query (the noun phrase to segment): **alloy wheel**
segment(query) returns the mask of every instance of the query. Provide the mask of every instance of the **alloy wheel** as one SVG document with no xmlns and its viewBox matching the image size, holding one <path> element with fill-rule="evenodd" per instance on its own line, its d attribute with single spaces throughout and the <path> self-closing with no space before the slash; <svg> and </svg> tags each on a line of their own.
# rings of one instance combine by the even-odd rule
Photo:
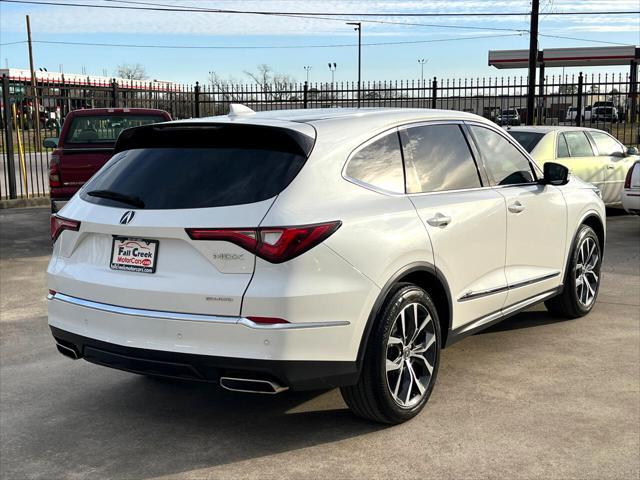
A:
<svg viewBox="0 0 640 480">
<path fill-rule="evenodd" d="M 386 369 L 387 385 L 391 396 L 398 406 L 409 409 L 418 404 L 426 394 L 433 375 L 434 366 L 436 359 L 436 336 L 434 324 L 431 316 L 425 307 L 418 303 L 411 303 L 403 308 L 392 325 L 387 343 L 386 362 Z"/>
<path fill-rule="evenodd" d="M 579 247 L 578 256 L 575 271 L 575 284 L 577 299 L 583 307 L 588 308 L 591 306 L 595 299 L 600 278 L 599 273 L 597 269 L 600 255 L 598 246 L 596 241 L 590 237 L 586 237 L 581 243 Z"/>
</svg>

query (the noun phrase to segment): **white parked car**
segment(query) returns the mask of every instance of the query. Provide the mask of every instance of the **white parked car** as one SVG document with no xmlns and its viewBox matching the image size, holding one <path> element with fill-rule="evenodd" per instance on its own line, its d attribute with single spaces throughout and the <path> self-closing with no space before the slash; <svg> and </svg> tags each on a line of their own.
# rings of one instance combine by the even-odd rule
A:
<svg viewBox="0 0 640 480">
<path fill-rule="evenodd" d="M 577 107 L 569 107 L 566 114 L 565 120 L 575 122 L 577 115 Z M 582 109 L 582 114 L 581 119 L 584 121 L 591 121 L 592 106 L 587 106 Z"/>
<path fill-rule="evenodd" d="M 547 162 L 555 162 L 566 166 L 572 174 L 597 187 L 601 192 L 602 198 L 607 206 L 618 207 L 622 204 L 620 198 L 628 168 L 639 158 L 637 148 L 633 147 L 627 148 L 611 135 L 601 130 L 592 128 L 557 126 L 522 126 L 509 129 L 509 133 L 526 149 L 541 168 Z"/>
<path fill-rule="evenodd" d="M 621 202 L 623 207 L 628 213 L 640 215 L 640 161 L 636 161 L 629 170 L 626 177 L 623 191 L 621 197 Z"/>
<path fill-rule="evenodd" d="M 230 390 L 271 393 L 292 389 L 340 387 L 346 403 L 357 415 L 385 423 L 400 423 L 413 417 L 424 407 L 436 381 L 441 348 L 542 301 L 552 313 L 573 319 L 589 313 L 597 299 L 605 237 L 605 209 L 593 186 L 568 176 L 567 168 L 548 162 L 543 173 L 511 136 L 486 119 L 463 112 L 410 109 L 326 109 L 254 113 L 245 107 L 233 106 L 231 115 L 173 122 L 125 130 L 119 137 L 113 157 L 50 222 L 54 247 L 48 270 L 48 321 L 61 354 L 132 372 L 214 382 Z"/>
</svg>

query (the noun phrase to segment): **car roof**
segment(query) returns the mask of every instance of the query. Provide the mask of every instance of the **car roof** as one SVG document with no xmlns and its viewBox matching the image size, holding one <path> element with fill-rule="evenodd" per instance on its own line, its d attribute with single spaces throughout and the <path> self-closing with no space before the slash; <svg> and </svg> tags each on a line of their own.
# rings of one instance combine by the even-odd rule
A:
<svg viewBox="0 0 640 480">
<path fill-rule="evenodd" d="M 533 132 L 547 134 L 556 131 L 597 131 L 599 129 L 584 127 L 554 125 L 552 126 L 524 126 L 512 127 L 507 130 L 512 131 Z"/>
<path fill-rule="evenodd" d="M 245 113 L 180 120 L 170 123 L 239 123 L 270 126 L 288 127 L 306 133 L 311 125 L 315 130 L 336 128 L 347 129 L 353 135 L 392 127 L 408 123 L 436 120 L 466 120 L 480 122 L 490 125 L 495 125 L 484 118 L 471 113 L 449 110 L 406 108 L 321 108 L 317 109 L 303 109 L 277 110 L 258 112 L 249 111 Z"/>
</svg>

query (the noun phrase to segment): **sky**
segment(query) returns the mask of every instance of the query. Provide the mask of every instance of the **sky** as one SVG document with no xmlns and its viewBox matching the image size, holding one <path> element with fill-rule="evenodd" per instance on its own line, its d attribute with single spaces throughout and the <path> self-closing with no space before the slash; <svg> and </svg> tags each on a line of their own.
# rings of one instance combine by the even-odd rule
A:
<svg viewBox="0 0 640 480">
<path fill-rule="evenodd" d="M 359 20 L 381 20 L 394 23 L 362 23 L 362 75 L 364 81 L 421 79 L 421 68 L 417 60 L 424 59 L 424 77 L 448 78 L 502 76 L 506 73 L 487 66 L 487 51 L 494 49 L 528 49 L 528 16 L 502 17 L 393 17 L 394 13 L 524 12 L 530 9 L 530 0 L 429 0 L 305 0 L 42 0 L 47 2 L 139 7 L 149 3 L 186 7 L 291 12 L 322 12 L 345 13 L 337 20 L 197 12 L 168 12 L 8 3 L 0 3 L 0 62 L 13 68 L 28 68 L 28 51 L 26 41 L 25 15 L 30 14 L 35 66 L 65 72 L 113 76 L 119 64 L 141 63 L 150 78 L 189 83 L 197 81 L 206 82 L 212 70 L 223 78 L 249 83 L 246 70 L 254 71 L 258 64 L 267 64 L 275 71 L 289 75 L 296 81 L 304 81 L 307 74 L 303 67 L 309 66 L 309 81 L 326 82 L 332 79 L 327 63 L 336 63 L 335 81 L 357 80 L 357 33 L 340 19 Z M 606 42 L 640 45 L 640 15 L 549 16 L 549 12 L 640 10 L 639 0 L 541 0 L 540 34 L 573 37 L 577 40 L 540 36 L 538 48 L 608 46 Z M 165 46 L 225 47 L 221 48 L 134 48 L 38 43 L 47 41 Z M 580 68 L 587 72 L 628 72 L 628 67 Z M 383 17 L 358 17 L 358 12 L 390 14 Z M 525 69 L 505 72 L 511 75 L 526 75 Z M 236 47 L 278 47 L 303 48 L 236 48 Z M 578 73 L 575 67 L 565 73 Z M 547 74 L 561 73 L 559 68 Z"/>
</svg>

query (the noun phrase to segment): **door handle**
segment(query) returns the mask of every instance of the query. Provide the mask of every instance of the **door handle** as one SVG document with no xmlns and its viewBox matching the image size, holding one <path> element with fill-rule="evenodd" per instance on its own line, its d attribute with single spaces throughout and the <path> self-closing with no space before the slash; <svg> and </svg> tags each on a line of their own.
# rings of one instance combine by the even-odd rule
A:
<svg viewBox="0 0 640 480">
<path fill-rule="evenodd" d="M 605 168 L 610 169 L 614 169 L 615 167 L 615 165 L 613 164 L 607 164 L 607 167 Z"/>
<path fill-rule="evenodd" d="M 452 220 L 450 216 L 447 216 L 440 213 L 438 213 L 433 217 L 428 219 L 427 222 L 430 225 L 434 227 L 446 227 L 451 221 Z"/>
<path fill-rule="evenodd" d="M 525 206 L 518 201 L 515 201 L 515 202 L 511 204 L 508 206 L 508 210 L 513 213 L 520 213 L 525 210 Z"/>
</svg>

